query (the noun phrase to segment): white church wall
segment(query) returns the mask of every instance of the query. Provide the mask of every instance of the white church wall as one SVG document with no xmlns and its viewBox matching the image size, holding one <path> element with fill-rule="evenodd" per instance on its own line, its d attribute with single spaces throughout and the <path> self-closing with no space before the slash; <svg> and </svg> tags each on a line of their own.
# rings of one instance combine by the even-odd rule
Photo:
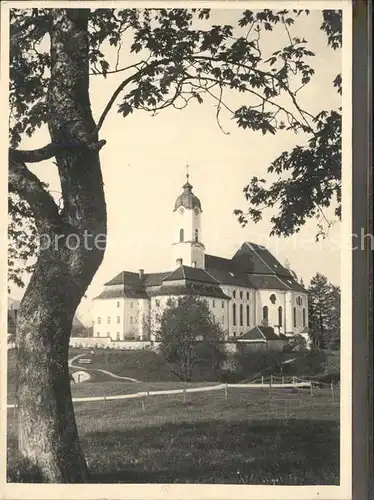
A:
<svg viewBox="0 0 374 500">
<path fill-rule="evenodd" d="M 226 323 L 228 332 L 230 337 L 237 337 L 244 333 L 245 333 L 255 325 L 255 303 L 254 290 L 245 287 L 237 286 L 222 285 L 221 287 L 225 294 L 231 298 L 227 302 L 227 309 L 226 313 L 227 317 Z M 242 323 L 240 320 L 240 309 L 242 305 Z M 247 305 L 249 308 L 249 318 L 247 318 Z M 234 304 L 235 306 L 236 319 L 234 321 Z"/>
<path fill-rule="evenodd" d="M 117 298 L 95 299 L 94 302 L 93 337 L 103 337 L 101 338 L 109 337 L 114 340 L 119 339 L 123 339 L 125 314 L 125 299 L 122 297 Z"/>
<path fill-rule="evenodd" d="M 264 308 L 267 307 L 268 315 L 268 319 L 267 324 L 274 328 L 275 333 L 285 333 L 285 327 L 287 330 L 288 326 L 286 292 L 281 290 L 260 289 L 256 291 L 256 324 L 260 325 L 264 324 Z M 281 307 L 281 322 L 280 319 L 279 307 Z"/>
<path fill-rule="evenodd" d="M 289 303 L 290 311 L 290 317 L 292 328 L 293 334 L 300 334 L 308 325 L 308 301 L 307 294 L 294 291 L 292 291 L 290 295 Z"/>
<path fill-rule="evenodd" d="M 174 213 L 174 232 L 172 250 L 172 261 L 171 266 L 173 270 L 178 266 L 178 261 L 181 259 L 184 265 L 192 267 L 204 268 L 205 261 L 204 254 L 205 250 L 202 244 L 203 239 L 201 227 L 201 213 L 197 208 L 197 211 L 181 207 L 176 211 Z"/>
<path fill-rule="evenodd" d="M 125 298 L 124 303 L 125 301 L 124 311 L 125 309 L 124 322 L 124 333 L 123 337 L 118 340 L 131 340 L 139 338 L 140 321 L 139 306 L 139 299 L 135 298 Z"/>
</svg>

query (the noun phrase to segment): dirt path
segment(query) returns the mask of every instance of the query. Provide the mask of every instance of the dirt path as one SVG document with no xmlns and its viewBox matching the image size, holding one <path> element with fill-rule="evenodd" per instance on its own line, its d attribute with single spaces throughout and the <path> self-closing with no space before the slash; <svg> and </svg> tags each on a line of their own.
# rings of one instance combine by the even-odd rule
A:
<svg viewBox="0 0 374 500">
<path fill-rule="evenodd" d="M 138 380 L 130 377 L 126 377 L 120 376 L 108 371 L 103 369 L 93 368 L 87 368 L 81 365 L 78 366 L 73 364 L 76 360 L 87 355 L 88 354 L 85 353 L 78 355 L 70 359 L 68 362 L 69 367 L 72 368 L 81 370 L 89 372 L 96 371 L 103 373 L 115 379 L 124 380 L 131 382 L 141 382 Z"/>
</svg>

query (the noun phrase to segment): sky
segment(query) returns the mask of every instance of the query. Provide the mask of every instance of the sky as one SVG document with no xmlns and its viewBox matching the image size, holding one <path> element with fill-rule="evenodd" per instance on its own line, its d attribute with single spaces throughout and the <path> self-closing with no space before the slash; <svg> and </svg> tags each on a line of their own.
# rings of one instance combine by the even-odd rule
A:
<svg viewBox="0 0 374 500">
<path fill-rule="evenodd" d="M 341 224 L 337 222 L 330 230 L 326 239 L 316 243 L 317 220 L 310 220 L 297 235 L 287 238 L 269 237 L 271 212 L 265 212 L 263 220 L 257 224 L 250 222 L 242 229 L 232 211 L 237 208 L 245 209 L 246 205 L 242 190 L 252 176 L 267 177 L 266 168 L 283 151 L 304 143 L 304 138 L 289 132 L 279 132 L 274 136 L 240 129 L 228 115 L 222 114 L 222 125 L 229 135 L 225 135 L 217 125 L 215 118 L 216 110 L 214 100 L 208 100 L 201 105 L 195 103 L 180 112 L 169 107 L 154 117 L 144 112 L 135 112 L 125 119 L 113 108 L 101 129 L 100 138 L 108 141 L 100 153 L 108 212 L 108 245 L 104 259 L 79 309 L 80 318 L 89 321 L 92 300 L 101 290 L 104 283 L 123 270 L 137 271 L 141 267 L 145 272 L 166 271 L 172 269 L 173 206 L 185 180 L 185 166 L 189 164 L 190 182 L 202 205 L 202 237 L 207 253 L 230 258 L 245 240 L 265 245 L 284 264 L 287 259 L 293 269 L 306 285 L 317 271 L 323 273 L 335 284 L 340 284 L 340 236 Z M 312 11 L 309 17 L 305 17 L 291 28 L 292 36 L 305 37 L 316 56 L 311 61 L 315 71 L 312 82 L 300 92 L 301 103 L 312 113 L 324 109 L 333 109 L 340 105 L 339 98 L 331 83 L 342 67 L 342 54 L 327 47 L 325 33 L 320 31 L 321 11 Z M 93 76 L 90 86 L 92 108 L 96 121 L 123 77 L 122 73 L 105 78 Z M 44 182 L 48 182 L 52 190 L 60 191 L 55 166 L 49 161 L 29 166 Z M 30 149 L 46 145 L 49 141 L 48 130 L 42 129 L 30 139 L 24 140 L 21 148 Z M 212 24 L 230 24 L 239 13 L 221 9 L 213 13 Z M 269 34 L 266 47 L 269 52 L 281 46 L 284 40 L 283 34 Z M 11 295 L 15 298 L 21 298 L 23 291 L 12 288 Z M 234 104 L 237 97 L 232 95 L 227 97 Z M 132 62 L 125 54 L 126 65 Z"/>
</svg>

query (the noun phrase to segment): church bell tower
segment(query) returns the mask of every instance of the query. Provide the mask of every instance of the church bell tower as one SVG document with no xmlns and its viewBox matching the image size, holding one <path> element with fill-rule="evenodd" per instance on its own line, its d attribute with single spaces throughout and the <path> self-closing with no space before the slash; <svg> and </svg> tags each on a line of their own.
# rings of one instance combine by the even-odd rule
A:
<svg viewBox="0 0 374 500">
<path fill-rule="evenodd" d="M 205 264 L 205 248 L 202 242 L 201 227 L 201 203 L 199 199 L 192 191 L 193 186 L 189 182 L 189 174 L 187 169 L 186 182 L 183 186 L 183 191 L 178 197 L 175 203 L 174 210 L 174 237 L 172 253 L 172 262 L 173 268 L 183 265 L 200 268 L 204 268 Z"/>
</svg>

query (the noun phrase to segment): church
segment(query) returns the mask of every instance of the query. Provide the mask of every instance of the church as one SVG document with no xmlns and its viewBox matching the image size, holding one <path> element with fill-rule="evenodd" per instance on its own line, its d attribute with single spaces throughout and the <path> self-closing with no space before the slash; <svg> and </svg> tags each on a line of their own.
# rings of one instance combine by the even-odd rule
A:
<svg viewBox="0 0 374 500">
<path fill-rule="evenodd" d="M 166 272 L 148 273 L 141 269 L 135 272 L 125 270 L 106 283 L 102 292 L 93 301 L 94 318 L 93 333 L 95 338 L 106 337 L 114 341 L 156 341 L 162 312 L 169 299 L 192 294 L 207 302 L 214 322 L 219 324 L 227 341 L 255 341 L 262 336 L 270 335 L 270 339 L 292 337 L 297 334 L 307 336 L 308 314 L 307 292 L 294 273 L 280 264 L 277 260 L 264 246 L 245 241 L 231 259 L 206 253 L 202 235 L 202 203 L 194 193 L 188 175 L 174 206 L 174 227 L 171 245 L 172 267 Z"/>
</svg>

